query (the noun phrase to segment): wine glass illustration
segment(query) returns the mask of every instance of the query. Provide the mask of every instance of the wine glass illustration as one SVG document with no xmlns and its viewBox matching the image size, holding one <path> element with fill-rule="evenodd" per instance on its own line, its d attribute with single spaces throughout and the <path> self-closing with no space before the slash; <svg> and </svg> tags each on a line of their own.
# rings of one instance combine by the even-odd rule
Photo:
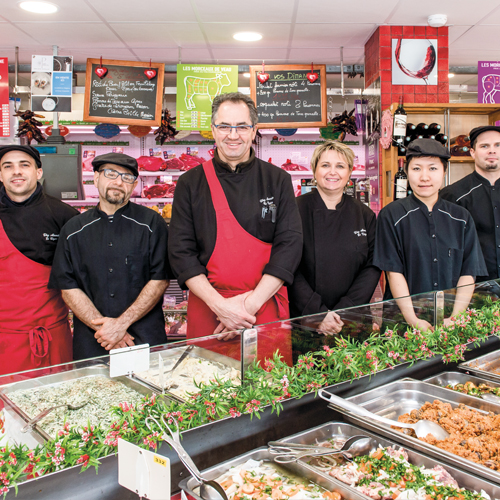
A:
<svg viewBox="0 0 500 500">
<path fill-rule="evenodd" d="M 406 75 L 412 78 L 419 79 L 423 79 L 426 85 L 429 84 L 428 79 L 434 68 L 437 60 L 436 51 L 433 44 L 428 40 L 429 45 L 425 52 L 425 58 L 422 52 L 418 50 L 413 42 L 416 40 L 412 40 L 403 47 L 402 44 L 403 39 L 399 39 L 396 46 L 395 53 L 395 59 L 401 71 Z"/>
</svg>

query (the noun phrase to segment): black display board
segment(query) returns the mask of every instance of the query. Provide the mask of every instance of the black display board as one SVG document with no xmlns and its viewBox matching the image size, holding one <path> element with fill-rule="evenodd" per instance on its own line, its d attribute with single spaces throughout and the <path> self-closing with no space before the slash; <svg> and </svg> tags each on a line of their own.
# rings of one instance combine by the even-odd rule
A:
<svg viewBox="0 0 500 500">
<path fill-rule="evenodd" d="M 87 59 L 86 81 L 84 109 L 84 121 L 134 125 L 161 125 L 161 108 L 163 96 L 164 64 L 110 60 Z M 96 73 L 96 68 L 106 68 L 108 73 L 101 79 Z M 145 71 L 155 70 L 157 75 L 150 79 L 146 76 Z"/>
<path fill-rule="evenodd" d="M 326 75 L 326 67 L 322 65 L 314 65 L 311 71 L 311 66 L 301 65 L 265 66 L 265 73 L 269 75 L 269 79 L 264 83 L 259 82 L 258 75 L 262 70 L 262 66 L 250 66 L 251 77 L 250 82 L 251 97 L 256 104 L 259 117 L 259 128 L 285 128 L 318 127 L 327 126 Z M 307 79 L 307 74 L 312 72 L 318 75 L 318 79 L 312 83 Z"/>
</svg>

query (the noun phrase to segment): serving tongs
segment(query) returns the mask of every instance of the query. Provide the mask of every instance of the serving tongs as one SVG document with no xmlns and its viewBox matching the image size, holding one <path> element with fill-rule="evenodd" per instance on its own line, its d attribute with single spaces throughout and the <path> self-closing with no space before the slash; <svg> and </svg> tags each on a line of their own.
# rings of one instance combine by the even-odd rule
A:
<svg viewBox="0 0 500 500">
<path fill-rule="evenodd" d="M 217 482 L 213 480 L 209 480 L 205 479 L 191 458 L 180 443 L 180 433 L 178 424 L 176 419 L 171 417 L 167 419 L 175 425 L 175 432 L 170 428 L 163 414 L 160 422 L 150 414 L 145 420 L 146 425 L 151 432 L 155 432 L 150 423 L 151 420 L 162 432 L 160 438 L 168 443 L 174 450 L 178 454 L 179 458 L 191 475 L 197 480 L 200 485 L 200 496 L 205 500 L 229 500 L 222 486 Z"/>
<path fill-rule="evenodd" d="M 172 377 L 172 375 L 182 362 L 188 356 L 195 346 L 190 344 L 184 351 L 171 369 L 164 372 L 163 367 L 163 359 L 159 353 L 159 385 L 163 390 L 167 390 L 171 388 L 173 384 L 168 382 Z"/>
<path fill-rule="evenodd" d="M 31 431 L 38 422 L 47 416 L 54 410 L 58 408 L 65 407 L 71 411 L 77 410 L 87 405 L 90 401 L 89 398 L 86 402 L 75 405 L 67 403 L 54 406 L 44 410 L 28 421 L 26 425 L 22 429 L 21 427 L 21 432 L 24 433 Z"/>
</svg>

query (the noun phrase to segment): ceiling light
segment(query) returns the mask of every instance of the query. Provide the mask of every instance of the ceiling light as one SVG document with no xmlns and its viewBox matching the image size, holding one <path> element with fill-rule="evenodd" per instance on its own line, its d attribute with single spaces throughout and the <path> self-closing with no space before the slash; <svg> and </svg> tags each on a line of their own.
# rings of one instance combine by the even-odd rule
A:
<svg viewBox="0 0 500 500">
<path fill-rule="evenodd" d="M 430 27 L 442 27 L 446 25 L 447 21 L 447 16 L 443 14 L 438 14 L 434 15 L 429 16 L 427 21 Z"/>
<path fill-rule="evenodd" d="M 251 74 L 247 72 L 244 72 L 242 76 L 246 78 L 250 78 L 251 76 Z"/>
<path fill-rule="evenodd" d="M 57 12 L 59 10 L 58 6 L 52 3 L 43 1 L 24 1 L 19 3 L 20 8 L 29 12 L 41 14 L 49 14 Z"/>
<path fill-rule="evenodd" d="M 452 78 L 456 75 L 454 73 L 448 73 L 448 78 Z"/>
<path fill-rule="evenodd" d="M 262 35 L 258 33 L 254 32 L 240 32 L 235 34 L 234 33 L 233 38 L 239 41 L 244 41 L 248 42 L 257 41 L 262 39 Z"/>
</svg>

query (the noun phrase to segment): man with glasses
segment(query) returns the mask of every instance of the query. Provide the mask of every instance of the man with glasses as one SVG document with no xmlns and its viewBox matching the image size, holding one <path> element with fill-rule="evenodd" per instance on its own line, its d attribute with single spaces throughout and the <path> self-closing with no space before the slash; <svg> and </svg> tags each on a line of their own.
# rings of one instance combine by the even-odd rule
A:
<svg viewBox="0 0 500 500">
<path fill-rule="evenodd" d="M 48 287 L 61 289 L 63 298 L 74 314 L 74 326 L 73 349 L 74 359 L 83 359 L 107 354 L 111 349 L 145 343 L 156 345 L 166 343 L 164 319 L 162 309 L 162 296 L 167 286 L 170 272 L 168 261 L 165 257 L 168 239 L 168 228 L 162 217 L 148 208 L 129 201 L 133 191 L 137 185 L 138 167 L 137 160 L 125 154 L 109 153 L 95 158 L 92 163 L 94 168 L 94 183 L 99 193 L 99 203 L 96 208 L 89 210 L 70 221 L 62 230 Z"/>
<path fill-rule="evenodd" d="M 0 375 L 67 362 L 72 360 L 71 335 L 68 320 L 68 310 L 58 291 L 48 290 L 47 285 L 60 231 L 67 221 L 79 214 L 77 210 L 55 198 L 45 194 L 38 180 L 42 178 L 43 171 L 39 152 L 33 147 L 25 145 L 9 145 L 0 148 L 0 180 L 3 184 L 0 191 Z"/>
<path fill-rule="evenodd" d="M 181 287 L 190 289 L 188 308 L 188 338 L 222 333 L 217 338 L 227 340 L 233 336 L 224 333 L 290 317 L 285 285 L 290 284 L 301 257 L 302 247 L 301 223 L 289 173 L 257 158 L 251 142 L 255 139 L 258 116 L 254 102 L 247 96 L 240 93 L 221 94 L 214 99 L 212 109 L 212 132 L 217 146 L 213 160 L 190 170 L 179 179 L 176 189 L 170 231 L 169 255 L 171 264 Z M 280 347 L 277 338 L 267 354 Z"/>
</svg>

